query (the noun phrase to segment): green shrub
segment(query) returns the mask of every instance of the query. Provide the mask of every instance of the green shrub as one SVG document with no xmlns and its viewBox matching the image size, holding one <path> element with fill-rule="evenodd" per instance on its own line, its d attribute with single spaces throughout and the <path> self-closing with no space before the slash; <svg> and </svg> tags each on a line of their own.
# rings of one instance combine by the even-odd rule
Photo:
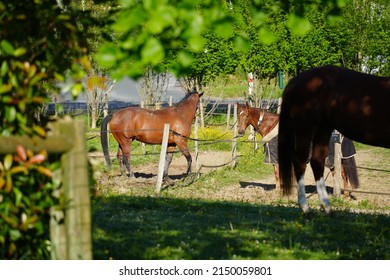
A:
<svg viewBox="0 0 390 280">
<path fill-rule="evenodd" d="M 50 213 L 50 208 L 58 204 L 59 200 L 53 193 L 58 186 L 52 179 L 54 170 L 59 166 L 56 163 L 52 164 L 48 163 L 46 153 L 42 152 L 34 155 L 31 151 L 26 151 L 23 147 L 19 146 L 16 155 L 8 154 L 1 157 L 0 165 L 0 259 L 46 259 L 50 258 L 50 233 L 49 229 Z"/>
</svg>

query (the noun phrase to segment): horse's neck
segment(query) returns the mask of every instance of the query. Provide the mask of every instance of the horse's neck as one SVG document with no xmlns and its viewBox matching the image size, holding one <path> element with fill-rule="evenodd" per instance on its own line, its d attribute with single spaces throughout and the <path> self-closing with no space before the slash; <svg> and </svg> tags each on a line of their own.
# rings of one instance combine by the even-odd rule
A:
<svg viewBox="0 0 390 280">
<path fill-rule="evenodd" d="M 188 99 L 183 101 L 184 102 L 179 103 L 176 105 L 176 109 L 180 112 L 180 114 L 184 115 L 188 118 L 192 118 L 196 115 L 195 114 L 197 107 L 198 100 L 195 99 L 197 98 L 189 97 Z"/>
<path fill-rule="evenodd" d="M 258 131 L 259 131 L 260 115 L 261 117 L 262 111 L 263 110 L 256 108 L 250 108 L 250 112 L 249 112 L 251 117 L 250 120 L 250 124 Z"/>
<path fill-rule="evenodd" d="M 279 119 L 278 115 L 276 114 L 271 113 L 265 110 L 258 109 L 254 115 L 257 120 L 255 120 L 255 126 L 254 126 L 257 130 L 262 136 L 263 137 L 267 135 L 277 124 Z M 261 121 L 260 119 L 261 115 L 263 115 Z"/>
</svg>

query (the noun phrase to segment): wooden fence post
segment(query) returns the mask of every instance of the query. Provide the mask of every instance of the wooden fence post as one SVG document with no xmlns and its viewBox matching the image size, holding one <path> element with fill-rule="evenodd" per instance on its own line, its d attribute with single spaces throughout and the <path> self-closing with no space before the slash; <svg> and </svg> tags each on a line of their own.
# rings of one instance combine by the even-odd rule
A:
<svg viewBox="0 0 390 280">
<path fill-rule="evenodd" d="M 142 152 L 145 156 L 146 152 L 146 144 L 142 142 L 141 143 Z M 144 102 L 145 101 L 141 101 L 140 103 L 140 107 L 143 108 L 145 107 Z"/>
<path fill-rule="evenodd" d="M 61 189 L 66 200 L 66 213 L 64 217 L 64 224 L 58 224 L 58 221 L 51 221 L 52 255 L 52 259 L 71 259 L 75 260 L 86 259 L 92 259 L 91 213 L 90 208 L 90 197 L 87 156 L 85 141 L 85 129 L 83 120 L 63 120 L 53 127 L 53 133 L 58 133 L 66 136 L 72 139 L 73 145 L 71 149 L 62 155 L 61 159 L 63 184 Z M 58 213 L 52 211 L 54 216 L 58 217 Z"/>
<path fill-rule="evenodd" d="M 51 259 L 92 259 L 91 215 L 90 206 L 90 196 L 87 155 L 85 143 L 85 129 L 83 120 L 76 121 L 69 118 L 53 122 L 49 124 L 50 131 L 46 138 L 21 136 L 0 137 L 0 154 L 14 153 L 18 144 L 37 153 L 44 149 L 50 154 L 61 154 L 61 169 L 59 173 L 62 185 L 58 192 L 58 196 L 62 195 L 65 199 L 65 203 L 61 204 L 65 206 L 65 209 L 59 209 L 51 208 L 50 213 L 51 217 L 50 221 Z"/>
<path fill-rule="evenodd" d="M 342 173 L 341 158 L 341 136 L 337 131 L 336 134 L 338 137 L 338 141 L 335 141 L 334 146 L 334 183 L 333 192 L 334 196 L 339 197 L 340 197 L 341 192 L 342 176 L 341 171 Z"/>
<path fill-rule="evenodd" d="M 202 99 L 201 97 L 199 100 L 199 107 L 201 119 L 201 126 L 203 130 L 204 128 L 204 111 Z"/>
<path fill-rule="evenodd" d="M 198 172 L 200 167 L 199 160 L 199 145 L 198 141 L 195 141 L 195 166 L 196 172 Z M 195 117 L 194 132 L 194 138 L 197 139 L 198 139 L 198 129 L 199 123 L 198 125 L 199 120 L 198 116 Z"/>
<path fill-rule="evenodd" d="M 169 122 L 164 124 L 164 129 L 162 143 L 160 155 L 159 165 L 158 170 L 158 174 L 156 184 L 156 192 L 159 193 L 160 193 L 162 182 L 165 165 L 165 159 L 167 151 L 168 140 L 170 131 L 169 132 L 170 126 Z"/>
<path fill-rule="evenodd" d="M 281 110 L 282 98 L 278 98 L 278 101 L 277 114 L 280 114 Z"/>
<path fill-rule="evenodd" d="M 229 102 L 227 110 L 227 124 L 226 128 L 227 132 L 229 130 L 230 120 L 231 109 L 231 105 Z"/>
<path fill-rule="evenodd" d="M 236 152 L 237 140 L 236 141 L 237 133 L 237 104 L 234 104 L 234 115 L 233 120 L 234 124 L 233 129 L 233 133 L 232 148 L 231 153 L 233 161 L 232 162 L 232 163 L 233 168 L 236 164 L 236 159 L 235 161 L 236 156 Z"/>
</svg>

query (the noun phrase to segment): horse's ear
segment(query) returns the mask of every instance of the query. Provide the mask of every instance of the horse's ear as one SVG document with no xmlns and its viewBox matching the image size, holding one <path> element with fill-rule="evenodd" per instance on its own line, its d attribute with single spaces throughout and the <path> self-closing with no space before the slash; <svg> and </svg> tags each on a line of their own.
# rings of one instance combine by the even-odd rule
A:
<svg viewBox="0 0 390 280">
<path fill-rule="evenodd" d="M 203 92 L 199 93 L 198 94 L 200 98 L 204 93 L 205 92 Z"/>
<path fill-rule="evenodd" d="M 248 102 L 246 100 L 246 107 L 249 108 L 250 106 Z"/>
</svg>

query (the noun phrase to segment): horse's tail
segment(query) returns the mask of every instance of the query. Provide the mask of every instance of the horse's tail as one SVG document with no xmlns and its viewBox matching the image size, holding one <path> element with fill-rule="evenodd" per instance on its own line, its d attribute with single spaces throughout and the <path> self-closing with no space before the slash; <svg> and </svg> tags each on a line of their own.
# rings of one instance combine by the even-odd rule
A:
<svg viewBox="0 0 390 280">
<path fill-rule="evenodd" d="M 288 104 L 282 103 L 282 107 L 279 119 L 278 147 L 278 158 L 279 164 L 280 180 L 281 188 L 286 195 L 290 194 L 293 186 L 292 158 L 293 150 L 295 146 L 295 137 L 293 129 L 292 131 L 291 121 L 288 110 Z"/>
<path fill-rule="evenodd" d="M 112 115 L 107 115 L 103 120 L 101 127 L 101 131 L 100 133 L 102 148 L 105 160 L 108 167 L 110 169 L 112 168 L 112 164 L 109 153 L 108 144 L 108 129 L 107 131 L 108 124 L 107 126 L 108 123 L 111 119 Z"/>
<path fill-rule="evenodd" d="M 359 186 L 359 179 L 356 164 L 354 156 L 349 158 L 345 159 L 342 160 L 342 164 L 345 172 L 345 176 L 346 176 L 350 184 L 353 189 L 357 189 Z"/>
</svg>

